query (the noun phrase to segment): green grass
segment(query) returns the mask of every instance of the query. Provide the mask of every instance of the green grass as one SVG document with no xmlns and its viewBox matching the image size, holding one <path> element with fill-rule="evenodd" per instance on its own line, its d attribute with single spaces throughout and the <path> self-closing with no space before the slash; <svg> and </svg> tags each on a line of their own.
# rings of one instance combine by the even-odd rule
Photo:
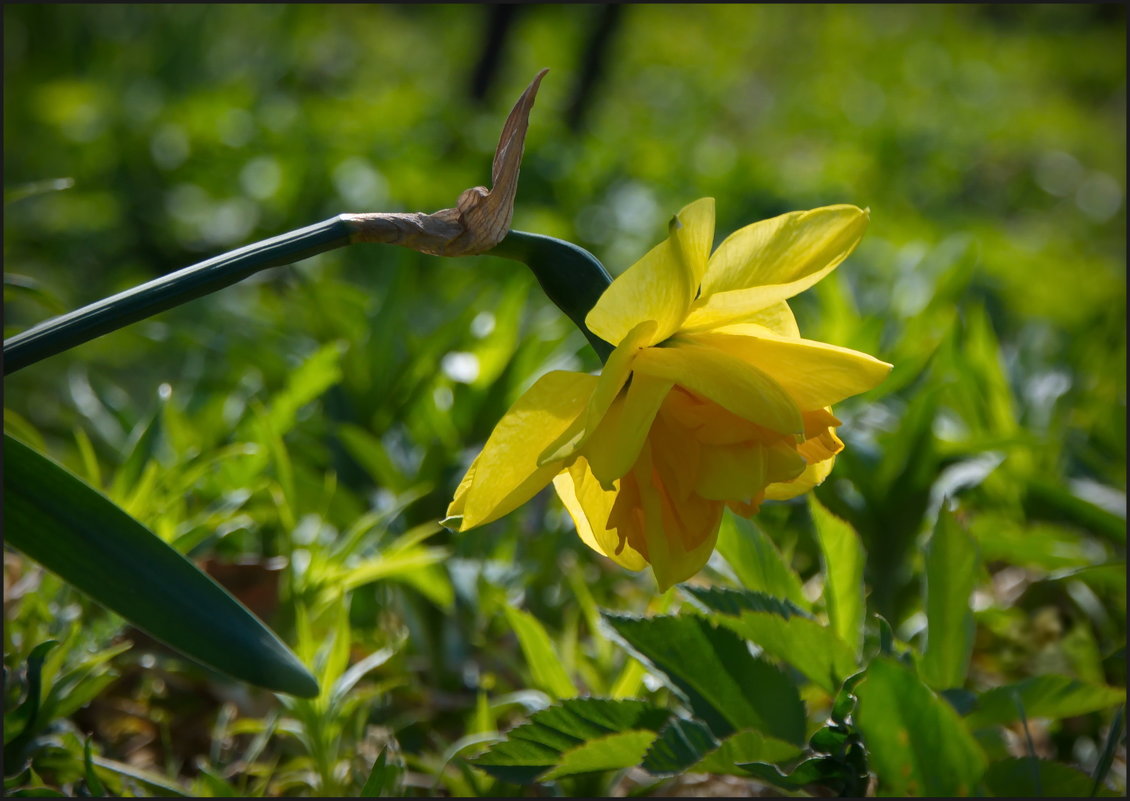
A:
<svg viewBox="0 0 1130 801">
<path fill-rule="evenodd" d="M 577 242 L 618 274 L 663 237 L 668 216 L 700 195 L 717 198 L 719 235 L 775 213 L 843 202 L 871 207 L 871 227 L 860 247 L 832 276 L 793 303 L 804 336 L 870 352 L 896 366 L 879 389 L 836 407 L 847 449 L 817 497 L 859 535 L 867 617 L 859 653 L 889 655 L 860 687 L 861 719 L 825 724 L 839 697 L 790 663 L 790 651 L 762 655 L 799 688 L 805 738 L 868 745 L 871 770 L 909 759 L 866 702 L 893 693 L 914 714 L 962 732 L 944 743 L 952 753 L 984 752 L 989 792 L 1074 792 L 1109 758 L 1104 787 L 1125 791 L 1125 748 L 1108 735 L 1125 679 L 1125 14 L 1118 6 L 625 6 L 578 131 L 564 124 L 600 7 L 542 6 L 519 8 L 486 101 L 475 103 L 467 88 L 485 42 L 486 6 L 44 6 L 4 6 L 5 334 L 221 252 L 347 211 L 435 211 L 487 178 L 499 128 L 512 102 L 540 67 L 550 68 L 532 113 L 513 227 Z M 658 668 L 640 669 L 602 615 L 706 614 L 681 590 L 656 599 L 651 576 L 627 573 L 583 547 L 551 492 L 485 528 L 456 536 L 434 528 L 468 462 L 512 400 L 548 369 L 597 369 L 598 358 L 520 264 L 493 257 L 439 259 L 388 246 L 355 246 L 270 272 L 24 369 L 5 381 L 5 430 L 67 466 L 176 548 L 221 577 L 315 672 L 324 695 L 285 701 L 188 664 L 9 549 L 5 551 L 5 740 L 19 735 L 32 709 L 23 703 L 40 657 L 41 702 L 23 760 L 6 760 L 6 789 L 217 795 L 512 795 L 533 791 L 474 765 L 474 757 L 551 702 L 545 690 L 572 682 L 582 696 L 637 698 L 712 736 Z M 855 567 L 827 564 L 832 538 L 855 553 L 843 529 L 825 529 L 804 501 L 770 504 L 701 576 L 707 582 L 802 602 L 817 622 L 786 624 L 823 643 L 859 592 Z M 575 752 L 550 780 L 562 794 L 686 792 L 690 779 L 639 770 L 569 774 L 592 754 Z M 726 751 L 832 787 L 856 787 L 852 751 L 810 749 L 805 769 L 746 737 Z M 977 556 L 975 572 L 927 599 L 966 540 L 930 541 L 944 498 Z M 782 625 L 766 610 L 709 615 L 741 636 Z M 628 759 L 655 732 L 639 727 L 615 741 Z M 960 691 L 992 702 L 959 725 Z M 549 648 L 565 675 L 526 662 Z M 1026 714 L 1017 716 L 997 688 L 1018 688 Z M 775 772 L 758 768 L 724 780 L 770 782 Z M 916 755 L 913 781 L 934 781 Z"/>
</svg>

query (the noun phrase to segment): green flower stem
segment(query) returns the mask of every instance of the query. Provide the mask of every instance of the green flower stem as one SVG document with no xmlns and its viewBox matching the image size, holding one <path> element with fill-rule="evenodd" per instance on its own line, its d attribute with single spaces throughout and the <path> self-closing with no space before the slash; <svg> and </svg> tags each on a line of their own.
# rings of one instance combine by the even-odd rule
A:
<svg viewBox="0 0 1130 801">
<path fill-rule="evenodd" d="M 489 254 L 524 262 L 533 271 L 546 295 L 570 318 L 585 335 L 603 363 L 613 351 L 613 346 L 601 339 L 587 328 L 584 319 L 612 280 L 600 262 L 589 252 L 571 243 L 551 237 L 511 230 Z"/>
<path fill-rule="evenodd" d="M 5 341 L 3 349 L 5 375 L 105 334 L 235 283 L 261 270 L 292 263 L 349 244 L 352 230 L 340 216 L 255 243 L 190 266 L 40 324 Z"/>
<path fill-rule="evenodd" d="M 295 262 L 317 254 L 358 242 L 358 229 L 343 215 L 225 253 L 34 326 L 3 343 L 4 375 L 128 325 L 230 285 L 262 270 Z M 511 231 L 489 254 L 524 262 L 532 269 L 548 297 L 583 331 L 603 362 L 613 350 L 611 346 L 588 331 L 583 320 L 611 280 L 599 261 L 586 251 L 568 242 L 541 235 Z"/>
</svg>

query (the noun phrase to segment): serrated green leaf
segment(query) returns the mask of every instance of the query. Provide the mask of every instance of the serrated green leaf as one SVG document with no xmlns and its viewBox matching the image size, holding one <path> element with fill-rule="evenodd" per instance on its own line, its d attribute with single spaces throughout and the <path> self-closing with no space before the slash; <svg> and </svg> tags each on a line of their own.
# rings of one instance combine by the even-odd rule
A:
<svg viewBox="0 0 1130 801">
<path fill-rule="evenodd" d="M 754 729 L 789 742 L 803 743 L 805 712 L 797 688 L 788 677 L 769 662 L 751 655 L 745 643 L 730 631 L 695 616 L 666 616 L 638 618 L 605 613 L 605 619 L 632 651 L 666 677 L 677 692 L 687 699 L 696 716 L 708 724 L 716 737 L 725 737 L 740 729 Z"/>
<path fill-rule="evenodd" d="M 1087 683 L 1067 676 L 1053 674 L 1034 677 L 1012 684 L 990 689 L 980 696 L 974 709 L 967 717 L 970 728 L 1010 723 L 1018 720 L 1020 714 L 1014 698 L 1018 696 L 1027 717 L 1057 719 L 1076 716 L 1112 707 L 1124 702 L 1126 695 L 1123 689 Z"/>
<path fill-rule="evenodd" d="M 544 781 L 553 780 L 565 776 L 626 768 L 639 764 L 658 735 L 655 731 L 644 730 L 631 730 L 593 739 L 562 753 L 556 766 L 539 778 Z"/>
<path fill-rule="evenodd" d="M 746 730 L 738 732 L 723 740 L 717 749 L 709 753 L 690 768 L 688 772 L 744 776 L 748 773 L 738 766 L 742 763 L 757 762 L 782 762 L 796 757 L 803 751 L 799 746 L 763 735 L 759 732 Z"/>
<path fill-rule="evenodd" d="M 926 548 L 925 559 L 927 639 L 920 667 L 922 675 L 927 684 L 938 690 L 963 686 L 972 652 L 975 629 L 970 599 L 978 573 L 979 559 L 975 540 L 958 524 L 951 511 L 942 508 L 934 532 Z"/>
<path fill-rule="evenodd" d="M 194 659 L 243 681 L 307 698 L 317 694 L 317 683 L 289 649 L 239 602 L 193 564 L 96 491 L 54 463 L 5 434 L 5 533 L 7 542 L 155 638 Z"/>
<path fill-rule="evenodd" d="M 734 571 L 745 589 L 764 593 L 773 597 L 786 599 L 803 609 L 810 609 L 811 605 L 804 596 L 800 579 L 784 559 L 770 538 L 749 520 L 738 516 L 727 510 L 724 515 L 720 528 L 716 547 Z"/>
<path fill-rule="evenodd" d="M 560 658 L 543 626 L 532 614 L 506 605 L 504 612 L 511 627 L 518 638 L 519 644 L 531 671 L 534 685 L 556 699 L 571 698 L 577 696 L 577 689 L 565 671 Z"/>
<path fill-rule="evenodd" d="M 598 741 L 613 735 L 633 733 L 633 736 L 610 741 L 615 747 L 616 760 L 605 760 L 599 770 L 627 767 L 638 763 L 651 741 L 637 752 L 634 748 L 645 739 L 638 732 L 648 733 L 654 738 L 670 718 L 670 712 L 639 701 L 586 698 L 573 698 L 534 714 L 529 722 L 509 732 L 507 739 L 470 762 L 496 778 L 514 783 L 533 783 L 562 764 L 568 753 L 575 766 L 588 766 L 597 764 L 599 753 L 591 753 L 582 746 L 591 741 Z M 618 760 L 622 764 L 608 764 Z"/>
<path fill-rule="evenodd" d="M 857 659 L 861 654 L 865 614 L 865 604 L 863 574 L 866 554 L 859 536 L 847 522 L 829 512 L 816 498 L 814 494 L 809 494 L 809 504 L 822 554 L 826 579 L 824 593 L 831 628 L 852 650 Z"/>
<path fill-rule="evenodd" d="M 1065 764 L 1029 757 L 1005 759 L 990 765 L 983 778 L 984 785 L 989 794 L 995 797 L 1029 798 L 1038 797 L 1092 797 L 1092 779 L 1077 769 Z M 1101 797 L 1119 797 L 1117 793 L 1102 786 L 1094 795 Z"/>
<path fill-rule="evenodd" d="M 738 766 L 745 775 L 753 775 L 762 780 L 787 790 L 799 791 L 807 785 L 830 779 L 840 779 L 845 766 L 825 757 L 818 757 L 805 760 L 788 773 L 782 772 L 777 766 L 761 762 L 745 763 Z"/>
<path fill-rule="evenodd" d="M 703 723 L 693 719 L 673 718 L 649 750 L 641 766 L 653 775 L 668 776 L 686 772 L 725 774 L 743 776 L 747 774 L 736 764 L 758 760 L 774 762 L 793 758 L 803 751 L 800 746 L 773 738 L 752 730 L 737 732 L 719 741 Z"/>
<path fill-rule="evenodd" d="M 680 773 L 700 761 L 719 746 L 719 742 L 706 725 L 697 720 L 675 717 L 664 728 L 651 747 L 642 763 L 642 768 L 655 775 L 674 775 Z"/>
<path fill-rule="evenodd" d="M 914 674 L 894 660 L 880 657 L 871 662 L 863 679 L 854 691 L 858 699 L 855 721 L 868 752 L 871 770 L 879 777 L 879 792 L 884 795 L 952 797 L 971 794 L 976 787 L 985 768 L 986 759 L 979 745 L 964 727 L 960 718 L 948 702 L 936 695 Z"/>
<path fill-rule="evenodd" d="M 713 615 L 712 619 L 754 643 L 770 655 L 791 665 L 830 694 L 835 694 L 844 678 L 856 672 L 857 664 L 850 648 L 829 628 L 812 619 L 796 616 L 786 619 L 777 614 L 745 611 L 739 616 Z"/>
<path fill-rule="evenodd" d="M 747 590 L 738 590 L 714 586 L 706 587 L 698 585 L 680 585 L 683 590 L 709 610 L 732 616 L 738 616 L 744 611 L 769 612 L 787 618 L 797 615 L 811 619 L 809 613 L 787 600 L 772 597 L 764 593 Z"/>
</svg>

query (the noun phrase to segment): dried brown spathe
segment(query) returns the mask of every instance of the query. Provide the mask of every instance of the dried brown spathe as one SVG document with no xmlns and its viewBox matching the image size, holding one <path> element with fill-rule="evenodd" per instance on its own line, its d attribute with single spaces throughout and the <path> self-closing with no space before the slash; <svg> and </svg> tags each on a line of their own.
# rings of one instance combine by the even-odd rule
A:
<svg viewBox="0 0 1130 801">
<path fill-rule="evenodd" d="M 431 255 L 456 256 L 481 254 L 493 249 L 509 231 L 528 120 L 540 82 L 548 70 L 543 68 L 536 76 L 520 97 L 505 122 L 493 162 L 491 190 L 481 186 L 471 187 L 460 194 L 455 207 L 431 213 L 373 213 L 340 215 L 353 229 L 352 242 L 371 242 L 401 245 Z"/>
</svg>

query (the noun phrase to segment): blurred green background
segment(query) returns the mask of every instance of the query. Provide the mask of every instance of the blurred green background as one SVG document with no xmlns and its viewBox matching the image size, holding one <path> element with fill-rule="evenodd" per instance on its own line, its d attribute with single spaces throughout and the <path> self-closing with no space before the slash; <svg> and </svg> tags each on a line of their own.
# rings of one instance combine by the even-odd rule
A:
<svg viewBox="0 0 1130 801">
<path fill-rule="evenodd" d="M 975 668 L 985 683 L 1057 668 L 1124 684 L 1126 422 L 1125 183 L 1126 16 L 1121 5 L 431 6 L 4 6 L 5 337 L 52 316 L 226 250 L 349 211 L 431 211 L 450 206 L 463 188 L 488 182 L 491 158 L 506 112 L 539 68 L 550 67 L 533 110 L 512 227 L 575 241 L 619 274 L 662 237 L 670 214 L 701 195 L 717 198 L 718 236 L 781 212 L 843 202 L 871 208 L 871 229 L 837 273 L 793 302 L 803 335 L 870 352 L 897 365 L 886 385 L 837 409 L 848 449 L 819 497 L 859 529 L 868 548 L 871 603 L 909 640 L 920 628 L 920 539 L 944 497 L 955 497 L 986 558 Z M 353 529 L 358 559 L 442 514 L 458 477 L 509 403 L 547 369 L 596 369 L 597 359 L 519 264 L 489 257 L 445 259 L 365 244 L 268 273 L 28 368 L 5 379 L 5 427 L 97 484 L 142 521 L 192 556 L 245 564 L 286 557 L 275 626 L 286 633 L 316 565 Z M 439 752 L 462 734 L 459 721 L 489 674 L 516 690 L 524 668 L 497 608 L 520 600 L 565 639 L 589 636 L 574 596 L 581 576 L 601 606 L 643 613 L 654 590 L 649 578 L 616 570 L 580 544 L 556 501 L 547 493 L 504 521 L 455 539 L 441 532 L 429 541 L 444 557 L 351 592 L 354 648 L 369 651 L 404 626 L 414 634 L 397 668 L 403 687 L 377 711 L 409 753 Z M 42 593 L 10 592 L 27 570 L 6 551 L 6 664 L 16 665 L 39 639 L 69 631 L 50 604 L 83 602 L 43 576 Z M 774 504 L 758 517 L 804 578 L 819 582 L 818 561 L 804 504 Z M 1085 729 L 1059 741 L 1060 759 L 1079 759 Z M 126 748 L 103 730 L 104 748 Z"/>
</svg>

